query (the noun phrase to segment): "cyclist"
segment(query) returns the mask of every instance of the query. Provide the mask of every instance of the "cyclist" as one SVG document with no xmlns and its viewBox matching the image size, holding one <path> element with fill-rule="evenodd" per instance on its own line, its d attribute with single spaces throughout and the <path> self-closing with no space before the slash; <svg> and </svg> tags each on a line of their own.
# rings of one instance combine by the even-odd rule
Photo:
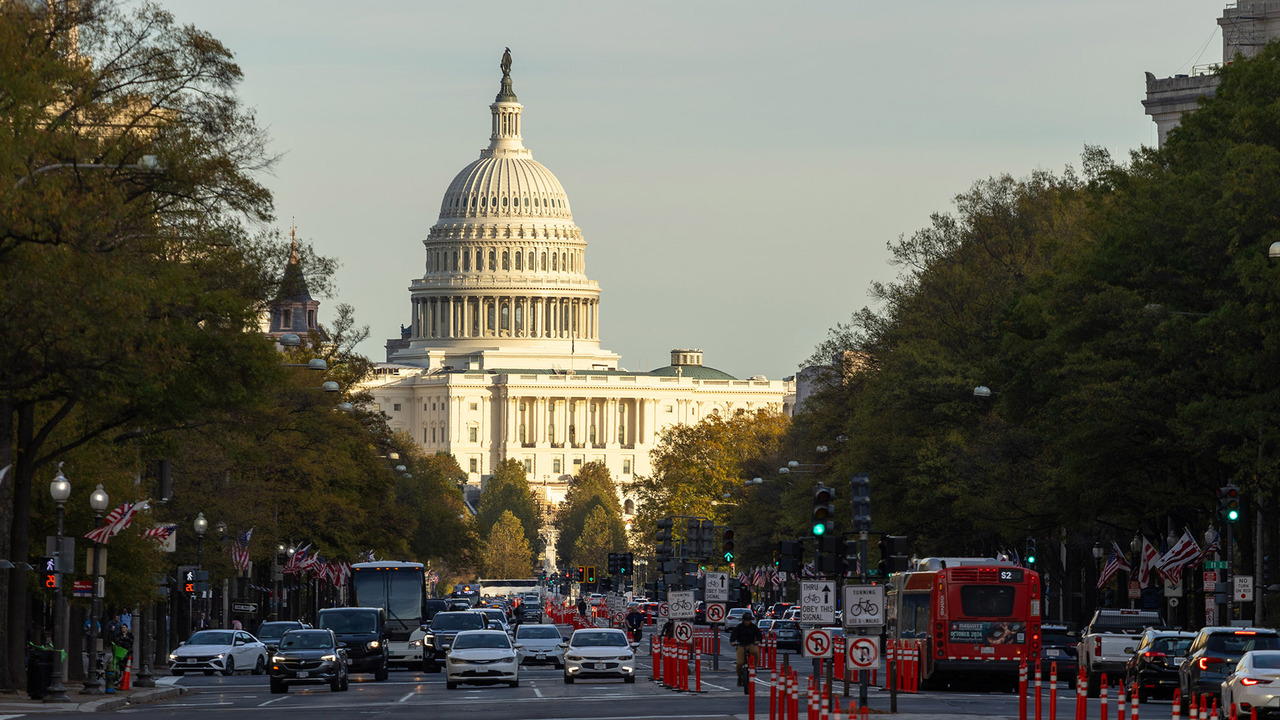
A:
<svg viewBox="0 0 1280 720">
<path fill-rule="evenodd" d="M 736 647 L 736 663 L 735 667 L 739 686 L 745 685 L 744 676 L 744 670 L 747 658 L 751 658 L 751 666 L 758 665 L 760 657 L 759 645 L 763 635 L 755 623 L 753 614 L 749 612 L 743 615 L 740 624 L 730 633 L 730 643 Z"/>
</svg>

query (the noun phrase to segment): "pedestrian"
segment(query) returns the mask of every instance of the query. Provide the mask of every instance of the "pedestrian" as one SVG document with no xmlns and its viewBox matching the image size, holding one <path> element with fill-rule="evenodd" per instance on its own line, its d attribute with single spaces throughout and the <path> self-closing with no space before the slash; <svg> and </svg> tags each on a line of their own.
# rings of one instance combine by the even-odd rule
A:
<svg viewBox="0 0 1280 720">
<path fill-rule="evenodd" d="M 243 626 L 240 620 L 238 618 L 233 620 L 232 627 L 235 630 L 243 630 Z"/>
<path fill-rule="evenodd" d="M 585 598 L 580 596 L 577 605 L 578 611 L 581 617 L 586 618 L 587 612 L 587 604 Z"/>
<path fill-rule="evenodd" d="M 201 612 L 196 620 L 193 624 L 193 629 L 197 631 L 209 629 L 211 626 L 204 612 Z"/>
<path fill-rule="evenodd" d="M 661 636 L 669 639 L 674 637 L 674 625 L 672 620 L 668 619 L 664 624 L 660 632 Z"/>
</svg>

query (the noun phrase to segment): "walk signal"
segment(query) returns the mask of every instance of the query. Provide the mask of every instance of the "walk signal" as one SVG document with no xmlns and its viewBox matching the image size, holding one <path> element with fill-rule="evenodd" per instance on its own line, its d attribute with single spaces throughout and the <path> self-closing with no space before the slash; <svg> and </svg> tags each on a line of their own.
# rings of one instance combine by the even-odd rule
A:
<svg viewBox="0 0 1280 720">
<path fill-rule="evenodd" d="M 812 532 L 814 536 L 822 536 L 834 529 L 834 491 L 820 482 L 815 488 L 813 493 Z"/>
<path fill-rule="evenodd" d="M 1218 491 L 1220 514 L 1223 520 L 1229 523 L 1235 523 L 1239 521 L 1240 515 L 1240 492 L 1238 487 L 1234 485 L 1222 486 Z"/>
<path fill-rule="evenodd" d="M 42 573 L 41 571 L 41 582 L 46 589 L 57 590 L 60 586 L 60 576 L 57 570 L 58 560 L 53 557 L 46 557 L 41 560 Z"/>
<path fill-rule="evenodd" d="M 733 528 L 724 528 L 722 532 L 722 556 L 725 561 L 729 563 L 733 563 L 735 556 L 735 545 L 734 538 L 735 534 Z"/>
</svg>

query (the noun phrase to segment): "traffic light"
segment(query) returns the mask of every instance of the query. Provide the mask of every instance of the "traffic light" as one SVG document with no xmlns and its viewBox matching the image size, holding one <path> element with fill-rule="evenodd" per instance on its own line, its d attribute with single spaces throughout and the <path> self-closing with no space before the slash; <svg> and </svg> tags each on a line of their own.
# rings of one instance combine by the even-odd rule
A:
<svg viewBox="0 0 1280 720">
<path fill-rule="evenodd" d="M 700 536 L 700 543 L 698 549 L 698 557 L 705 560 L 711 559 L 715 553 L 716 531 L 716 527 L 713 520 L 702 520 L 700 523 L 701 527 Z"/>
<path fill-rule="evenodd" d="M 778 549 L 779 561 L 778 566 L 780 571 L 788 573 L 799 573 L 803 564 L 802 560 L 803 552 L 803 543 L 792 541 L 780 541 Z"/>
<path fill-rule="evenodd" d="M 1027 538 L 1026 544 L 1025 561 L 1028 566 L 1033 566 L 1036 562 L 1036 538 Z"/>
<path fill-rule="evenodd" d="M 853 476 L 851 480 L 852 508 L 852 531 L 857 532 L 870 532 L 872 528 L 871 515 L 871 501 L 869 476 L 865 474 L 858 474 Z"/>
<path fill-rule="evenodd" d="M 1240 515 L 1240 492 L 1238 487 L 1232 484 L 1221 487 L 1218 491 L 1218 495 L 1220 514 L 1223 520 L 1228 523 L 1235 523 L 1239 521 Z"/>
<path fill-rule="evenodd" d="M 609 575 L 618 575 L 618 553 L 609 553 L 607 557 L 608 569 Z"/>
<path fill-rule="evenodd" d="M 629 552 L 627 553 L 622 553 L 618 555 L 618 574 L 625 577 L 633 575 L 634 571 L 633 567 L 634 559 L 634 554 Z"/>
<path fill-rule="evenodd" d="M 586 582 L 587 572 L 586 566 L 577 566 L 577 582 L 581 583 Z"/>
<path fill-rule="evenodd" d="M 47 589 L 55 590 L 59 588 L 60 584 L 60 576 L 57 569 L 57 559 L 53 557 L 46 557 L 41 559 L 41 566 L 42 570 L 40 576 L 42 585 Z"/>
<path fill-rule="evenodd" d="M 732 563 L 735 557 L 734 529 L 726 527 L 722 529 L 721 538 L 721 546 L 722 556 L 725 562 Z"/>
<path fill-rule="evenodd" d="M 586 571 L 586 582 L 593 585 L 596 581 L 596 568 L 593 566 L 587 566 Z"/>
<path fill-rule="evenodd" d="M 821 536 L 832 530 L 834 526 L 834 491 L 820 482 L 815 488 L 813 494 L 813 504 L 811 530 L 814 536 Z"/>
<path fill-rule="evenodd" d="M 844 544 L 843 552 L 846 566 L 849 571 L 858 572 L 860 568 L 861 544 L 861 540 L 847 540 Z"/>
</svg>

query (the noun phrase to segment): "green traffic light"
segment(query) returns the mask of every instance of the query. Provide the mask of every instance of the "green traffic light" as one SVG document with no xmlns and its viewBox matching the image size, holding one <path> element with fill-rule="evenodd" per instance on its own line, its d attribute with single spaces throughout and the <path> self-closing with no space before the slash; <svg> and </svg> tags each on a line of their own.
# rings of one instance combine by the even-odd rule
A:
<svg viewBox="0 0 1280 720">
<path fill-rule="evenodd" d="M 823 535 L 826 531 L 826 527 L 825 523 L 815 523 L 813 526 L 812 531 L 814 535 L 819 536 Z"/>
<path fill-rule="evenodd" d="M 1034 564 L 1036 561 L 1036 557 L 1033 555 L 1027 557 L 1027 560 L 1028 564 Z"/>
<path fill-rule="evenodd" d="M 1238 521 L 1239 517 L 1239 511 L 1235 508 L 1227 510 L 1227 520 L 1230 522 L 1234 522 Z"/>
<path fill-rule="evenodd" d="M 725 552 L 723 556 L 726 562 L 733 562 L 735 555 L 731 552 Z"/>
</svg>

